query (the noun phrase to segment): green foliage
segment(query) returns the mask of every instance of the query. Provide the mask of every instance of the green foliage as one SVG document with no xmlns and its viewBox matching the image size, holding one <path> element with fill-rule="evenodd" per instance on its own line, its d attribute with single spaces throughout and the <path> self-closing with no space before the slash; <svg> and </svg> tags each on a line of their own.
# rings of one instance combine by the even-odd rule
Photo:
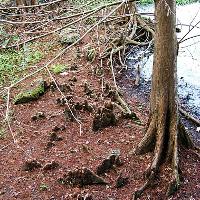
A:
<svg viewBox="0 0 200 200">
<path fill-rule="evenodd" d="M 153 2 L 153 0 L 140 0 L 140 4 L 144 4 L 142 5 L 148 4 L 152 4 Z"/>
<path fill-rule="evenodd" d="M 26 59 L 27 62 L 33 64 L 38 63 L 43 57 L 43 53 L 38 50 L 36 50 L 36 51 L 29 54 Z"/>
<path fill-rule="evenodd" d="M 193 3 L 199 1 L 197 0 L 176 0 L 177 4 L 180 5 L 188 4 Z"/>
<path fill-rule="evenodd" d="M 47 184 L 43 183 L 40 185 L 40 190 L 43 191 L 44 191 L 48 190 L 49 186 Z"/>
<path fill-rule="evenodd" d="M 86 55 L 87 61 L 92 62 L 95 60 L 96 54 L 96 50 L 90 46 L 88 46 L 86 50 Z"/>
<path fill-rule="evenodd" d="M 31 49 L 29 52 L 27 52 L 23 49 L 22 49 L 18 51 L 14 50 L 1 50 L 0 53 L 0 85 L 4 85 L 6 83 L 10 82 L 12 83 L 18 80 L 21 73 L 25 74 L 24 73 L 29 65 L 35 64 L 40 61 L 43 57 L 43 53 L 38 50 Z"/>
<path fill-rule="evenodd" d="M 53 73 L 58 74 L 64 72 L 67 68 L 67 66 L 62 64 L 55 64 L 57 65 L 53 65 L 50 69 Z"/>
</svg>

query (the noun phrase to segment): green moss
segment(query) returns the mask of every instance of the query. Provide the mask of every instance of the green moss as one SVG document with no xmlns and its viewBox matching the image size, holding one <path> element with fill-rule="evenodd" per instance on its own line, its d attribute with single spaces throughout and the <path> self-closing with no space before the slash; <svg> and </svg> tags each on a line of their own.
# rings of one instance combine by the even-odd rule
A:
<svg viewBox="0 0 200 200">
<path fill-rule="evenodd" d="M 4 139 L 6 134 L 5 130 L 4 129 L 0 127 L 0 139 Z"/>
<path fill-rule="evenodd" d="M 96 54 L 96 50 L 94 48 L 90 47 L 88 47 L 86 51 L 86 55 L 87 61 L 92 62 L 95 60 Z"/>
<path fill-rule="evenodd" d="M 58 36 L 59 36 L 59 40 L 62 45 L 70 45 L 76 42 L 80 37 L 76 30 L 71 28 L 65 28 L 67 29 L 63 29 Z"/>
<path fill-rule="evenodd" d="M 31 101 L 37 100 L 40 96 L 44 94 L 45 90 L 45 83 L 43 79 L 39 79 L 41 80 L 37 80 L 37 84 L 33 89 L 27 90 L 16 95 L 14 99 L 14 104 L 18 104 L 27 103 Z"/>
<path fill-rule="evenodd" d="M 41 191 L 45 191 L 48 190 L 49 186 L 48 185 L 43 183 L 43 184 L 40 185 L 40 189 Z"/>
<path fill-rule="evenodd" d="M 63 72 L 67 70 L 68 67 L 66 65 L 62 64 L 57 64 L 53 66 L 49 69 L 53 72 L 53 73 L 58 74 Z"/>
<path fill-rule="evenodd" d="M 14 50 L 0 50 L 0 85 L 7 85 L 16 81 L 19 80 L 20 77 L 25 75 L 29 65 L 35 64 L 40 61 L 43 57 L 43 53 L 42 52 L 38 50 L 30 49 L 26 50 L 22 49 L 18 51 Z"/>
<path fill-rule="evenodd" d="M 33 52 L 27 56 L 26 61 L 29 63 L 34 64 L 40 61 L 43 57 L 43 53 L 41 51 L 37 50 L 34 52 Z"/>
</svg>

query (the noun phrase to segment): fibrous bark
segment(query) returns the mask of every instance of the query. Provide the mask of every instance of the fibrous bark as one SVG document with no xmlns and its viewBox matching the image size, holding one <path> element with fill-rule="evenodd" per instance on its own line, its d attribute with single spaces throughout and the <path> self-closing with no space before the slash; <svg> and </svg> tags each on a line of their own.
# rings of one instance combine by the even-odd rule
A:
<svg viewBox="0 0 200 200">
<path fill-rule="evenodd" d="M 161 0 L 155 0 L 156 31 L 155 36 L 155 40 L 154 61 L 153 68 L 152 87 L 150 101 L 150 116 L 147 131 L 144 137 L 137 147 L 135 153 L 140 154 L 145 153 L 154 149 L 154 155 L 152 163 L 147 174 L 147 181 L 134 195 L 134 199 L 137 199 L 146 188 L 150 186 L 158 171 L 162 161 L 171 161 L 173 172 L 173 178 L 167 193 L 170 195 L 174 193 L 178 188 L 180 184 L 178 169 L 178 142 L 188 147 L 192 147 L 192 143 L 178 117 L 177 94 L 177 71 L 176 67 L 177 61 L 177 44 L 175 23 L 176 17 L 176 4 L 175 0 L 167 0 L 164 2 Z"/>
</svg>

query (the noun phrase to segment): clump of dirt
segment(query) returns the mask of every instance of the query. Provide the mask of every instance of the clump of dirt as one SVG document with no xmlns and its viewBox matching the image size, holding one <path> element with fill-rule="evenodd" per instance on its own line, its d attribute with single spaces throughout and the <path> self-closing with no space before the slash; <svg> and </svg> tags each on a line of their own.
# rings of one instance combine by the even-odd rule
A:
<svg viewBox="0 0 200 200">
<path fill-rule="evenodd" d="M 38 112 L 32 116 L 31 119 L 32 121 L 41 120 L 39 119 L 44 119 L 46 117 L 44 113 L 45 112 Z"/>
<path fill-rule="evenodd" d="M 50 136 L 49 138 L 50 142 L 57 141 L 61 141 L 64 139 L 62 137 L 58 136 L 56 132 L 52 132 L 51 131 Z"/>
<path fill-rule="evenodd" d="M 79 194 L 77 197 L 77 200 L 93 200 L 93 199 L 92 195 L 91 195 L 87 193 L 86 195 Z"/>
<path fill-rule="evenodd" d="M 61 106 L 67 105 L 66 104 L 67 102 L 70 103 L 73 101 L 73 95 L 68 95 L 64 98 L 57 98 L 56 100 L 56 104 L 60 105 Z"/>
<path fill-rule="evenodd" d="M 93 93 L 93 90 L 92 90 L 90 85 L 86 80 L 83 85 L 85 94 L 89 96 Z"/>
<path fill-rule="evenodd" d="M 59 126 L 56 125 L 52 130 L 54 132 L 62 131 L 66 129 L 67 128 L 63 125 Z"/>
<path fill-rule="evenodd" d="M 42 167 L 42 165 L 36 160 L 28 160 L 30 161 L 26 161 L 22 168 L 24 171 L 34 171 L 34 170 Z"/>
<path fill-rule="evenodd" d="M 117 121 L 117 119 L 114 113 L 113 105 L 110 103 L 106 103 L 103 108 L 98 108 L 97 112 L 94 117 L 93 122 L 92 128 L 94 132 L 95 131 L 102 130 L 103 128 L 116 125 Z"/>
<path fill-rule="evenodd" d="M 115 188 L 116 186 L 116 188 L 120 188 L 128 184 L 129 180 L 129 178 L 128 177 L 124 177 L 122 173 L 120 173 L 116 180 Z"/>
<path fill-rule="evenodd" d="M 92 111 L 94 110 L 92 104 L 91 106 L 87 100 L 83 100 L 85 101 L 83 103 L 77 102 L 74 104 L 74 109 L 77 110 L 82 110 L 90 112 L 94 112 Z"/>
<path fill-rule="evenodd" d="M 69 80 L 69 81 L 76 82 L 77 82 L 77 80 L 76 76 L 74 76 L 70 79 Z"/>
<path fill-rule="evenodd" d="M 70 66 L 70 70 L 73 71 L 77 71 L 79 67 L 78 66 L 78 65 L 74 63 L 74 64 Z"/>
<path fill-rule="evenodd" d="M 71 122 L 75 121 L 74 115 L 75 117 L 76 114 L 75 109 L 71 108 L 71 111 L 69 108 L 65 108 L 64 113 L 66 120 L 71 121 Z"/>
<path fill-rule="evenodd" d="M 96 170 L 98 175 L 100 175 L 104 174 L 112 169 L 113 169 L 114 166 L 121 166 L 122 164 L 122 163 L 119 157 L 120 157 L 120 150 L 116 149 L 118 150 L 112 150 L 109 156 L 104 160 L 102 162 L 97 168 L 97 170 Z"/>
<path fill-rule="evenodd" d="M 101 184 L 105 185 L 108 184 L 105 180 L 97 175 L 89 169 L 87 168 L 83 168 L 81 169 L 77 169 L 73 171 L 69 171 L 69 173 L 67 175 L 65 174 L 62 179 L 61 177 L 59 180 L 59 182 L 65 185 L 69 185 L 75 187 L 82 187 L 88 185 L 92 185 Z"/>
<path fill-rule="evenodd" d="M 56 161 L 52 161 L 52 162 L 46 164 L 43 168 L 44 172 L 45 171 L 53 170 L 59 167 L 59 165 Z"/>
<path fill-rule="evenodd" d="M 62 92 L 68 93 L 73 91 L 72 87 L 68 84 L 63 84 L 59 85 L 59 87 Z"/>
<path fill-rule="evenodd" d="M 47 150 L 51 148 L 57 144 L 53 143 L 55 142 L 49 141 L 46 146 L 45 149 Z"/>
</svg>

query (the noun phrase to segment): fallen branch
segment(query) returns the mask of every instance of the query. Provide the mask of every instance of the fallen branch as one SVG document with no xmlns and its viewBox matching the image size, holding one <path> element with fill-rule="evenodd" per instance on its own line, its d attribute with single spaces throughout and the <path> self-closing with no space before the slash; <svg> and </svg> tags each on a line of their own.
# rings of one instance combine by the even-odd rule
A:
<svg viewBox="0 0 200 200">
<path fill-rule="evenodd" d="M 150 32 L 152 35 L 154 39 L 155 36 L 155 31 L 147 25 L 145 21 L 140 17 L 137 17 L 137 20 L 138 22 L 141 26 L 143 28 L 148 32 Z"/>
<path fill-rule="evenodd" d="M 62 27 L 55 30 L 51 31 L 47 33 L 30 39 L 14 45 L 12 45 L 5 47 L 2 48 L 2 46 L 0 49 L 6 49 L 10 48 L 19 47 L 25 44 L 26 43 L 31 42 L 37 39 L 45 37 L 62 30 L 63 29 L 68 27 L 78 22 L 83 20 L 84 19 L 101 10 L 109 6 L 110 6 L 118 5 L 112 12 L 108 15 L 102 19 L 88 30 L 87 33 L 87 34 L 97 26 L 103 22 L 110 16 L 119 8 L 126 2 L 116 2 L 114 3 L 108 4 L 101 6 L 100 7 L 89 12 L 87 15 L 80 18 Z M 133 0 L 129 0 L 131 1 Z M 121 5 L 119 5 L 118 4 L 119 4 Z"/>
<path fill-rule="evenodd" d="M 17 25 L 24 24 L 32 24 L 43 23 L 47 21 L 14 21 L 4 20 L 0 20 L 0 23 L 7 24 Z"/>
<path fill-rule="evenodd" d="M 6 117 L 7 124 L 12 135 L 14 143 L 15 144 L 20 148 L 15 137 L 15 135 L 12 130 L 9 119 L 9 112 L 10 106 L 9 108 L 10 100 L 10 92 L 12 88 L 13 87 L 20 82 L 33 75 L 44 69 L 46 69 L 48 72 L 51 78 L 55 84 L 57 88 L 62 96 L 62 97 L 66 99 L 66 103 L 70 111 L 70 112 L 79 125 L 80 127 L 80 136 L 82 133 L 82 125 L 80 121 L 76 118 L 71 109 L 66 97 L 62 92 L 58 86 L 48 67 L 51 64 L 68 50 L 77 44 L 89 33 L 96 27 L 103 22 L 110 16 L 125 3 L 123 2 L 114 9 L 106 16 L 101 20 L 86 31 L 86 33 L 81 36 L 78 40 L 64 49 L 60 52 L 52 59 L 49 62 L 39 69 L 23 78 L 17 82 L 6 88 L 8 93 L 7 100 Z"/>
</svg>

